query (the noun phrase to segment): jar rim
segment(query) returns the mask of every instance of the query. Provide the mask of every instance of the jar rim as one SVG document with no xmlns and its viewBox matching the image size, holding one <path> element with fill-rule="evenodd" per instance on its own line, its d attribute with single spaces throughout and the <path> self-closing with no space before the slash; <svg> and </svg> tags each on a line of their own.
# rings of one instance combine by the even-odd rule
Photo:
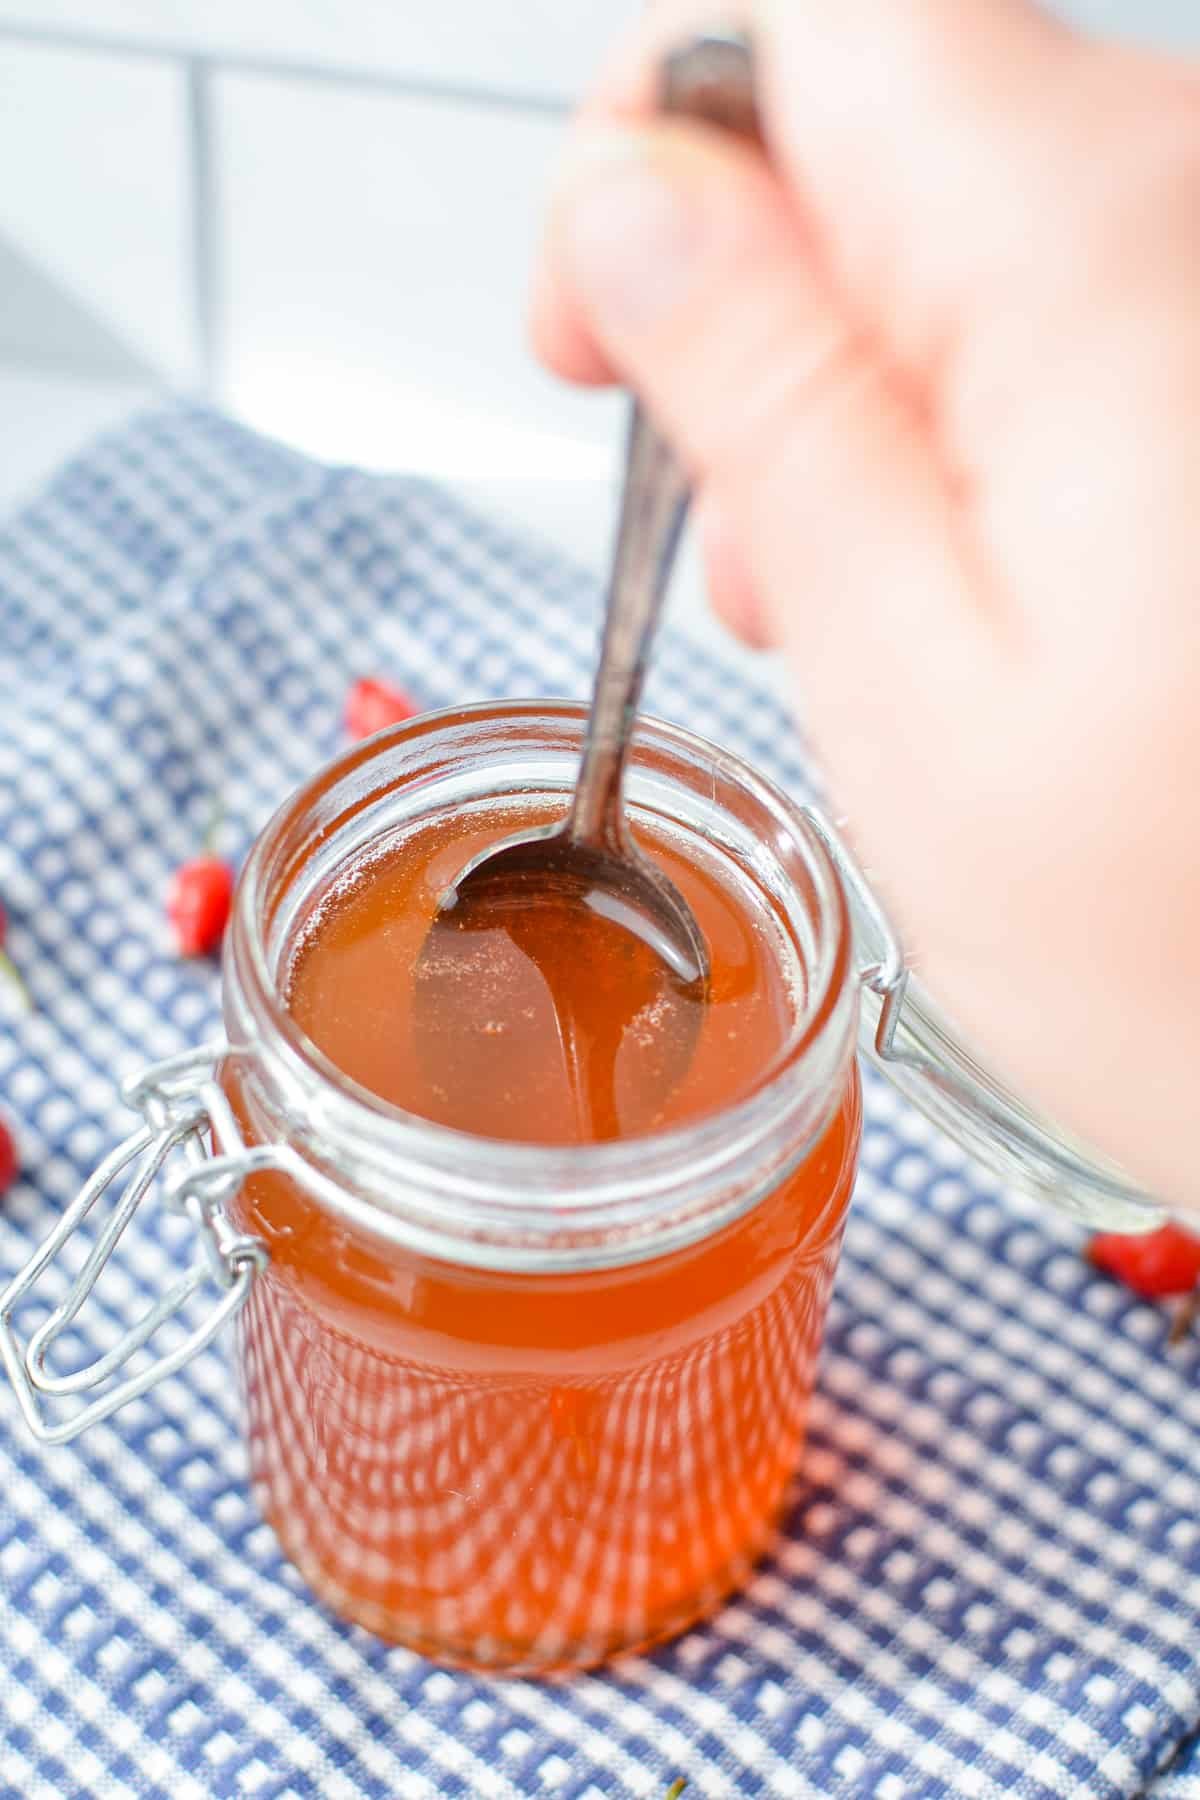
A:
<svg viewBox="0 0 1200 1800">
<path fill-rule="evenodd" d="M 592 1214 L 636 1186 L 649 1222 L 656 1201 L 677 1192 L 680 1159 L 693 1167 L 726 1168 L 736 1146 L 777 1122 L 795 1093 L 802 1071 L 821 1042 L 845 1063 L 852 1053 L 857 1013 L 853 927 L 845 891 L 829 849 L 797 803 L 745 761 L 679 726 L 644 717 L 634 736 L 634 766 L 653 749 L 710 765 L 770 815 L 802 851 L 820 928 L 819 952 L 807 976 L 793 1031 L 752 1089 L 731 1103 L 684 1124 L 612 1142 L 560 1146 L 480 1137 L 397 1108 L 350 1079 L 305 1033 L 285 1005 L 264 928 L 273 863 L 290 830 L 338 783 L 364 782 L 367 770 L 450 729 L 546 725 L 581 732 L 585 709 L 571 700 L 526 699 L 482 702 L 420 715 L 342 752 L 283 802 L 259 836 L 242 871 L 235 900 L 225 968 L 247 999 L 259 1040 L 244 1049 L 261 1056 L 268 1033 L 273 1082 L 287 1084 L 309 1123 L 312 1139 L 335 1137 L 344 1150 L 350 1143 L 378 1171 L 382 1161 L 438 1168 L 465 1204 L 500 1196 L 505 1188 L 522 1195 L 555 1196 L 554 1222 Z M 368 793 L 362 786 L 365 809 L 387 789 Z M 231 1055 L 243 1053 L 235 1035 Z"/>
</svg>

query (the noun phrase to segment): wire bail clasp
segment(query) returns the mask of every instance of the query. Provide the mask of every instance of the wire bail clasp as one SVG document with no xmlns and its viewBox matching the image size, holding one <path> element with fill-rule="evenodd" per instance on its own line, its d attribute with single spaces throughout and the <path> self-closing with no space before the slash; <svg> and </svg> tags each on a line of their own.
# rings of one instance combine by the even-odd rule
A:
<svg viewBox="0 0 1200 1800">
<path fill-rule="evenodd" d="M 907 993 L 909 973 L 903 947 L 894 927 L 857 860 L 835 825 L 813 806 L 806 806 L 801 810 L 828 853 L 847 892 L 856 935 L 868 960 L 858 973 L 860 984 L 879 999 L 880 1007 L 874 1035 L 874 1051 L 881 1063 L 898 1062 L 918 1067 L 912 1053 L 897 1046 L 896 1037 Z"/>
<path fill-rule="evenodd" d="M 182 1367 L 207 1346 L 246 1303 L 255 1277 L 267 1262 L 267 1249 L 259 1239 L 236 1231 L 225 1208 L 247 1174 L 278 1163 L 277 1148 L 248 1148 L 214 1070 L 226 1047 L 220 1044 L 186 1052 L 152 1066 L 124 1089 L 125 1100 L 145 1121 L 102 1162 L 50 1233 L 0 1295 L 0 1352 L 30 1431 L 45 1444 L 64 1444 Z M 176 1156 L 183 1158 L 183 1172 L 165 1183 L 165 1203 L 184 1211 L 197 1230 L 200 1247 L 190 1266 L 114 1346 L 80 1369 L 57 1375 L 46 1366 L 51 1349 L 74 1322 L 136 1210 Z M 22 1346 L 13 1317 L 44 1272 L 103 1197 L 124 1180 L 124 1187 L 63 1300 Z M 136 1372 L 115 1380 L 137 1352 L 208 1281 L 221 1293 L 211 1313 L 178 1344 Z M 74 1412 L 53 1414 L 42 1405 L 99 1389 L 106 1390 Z M 221 1150 L 209 1150 L 210 1135 Z"/>
</svg>

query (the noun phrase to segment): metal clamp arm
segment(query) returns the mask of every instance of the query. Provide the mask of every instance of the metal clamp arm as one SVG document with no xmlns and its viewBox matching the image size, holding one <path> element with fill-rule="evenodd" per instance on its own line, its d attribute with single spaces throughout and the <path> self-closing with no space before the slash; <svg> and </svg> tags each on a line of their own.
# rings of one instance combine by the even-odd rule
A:
<svg viewBox="0 0 1200 1800">
<path fill-rule="evenodd" d="M 273 1153 L 248 1149 L 213 1073 L 223 1045 L 174 1057 L 147 1070 L 125 1095 L 146 1121 L 106 1158 L 0 1297 L 0 1354 L 31 1432 L 45 1444 L 63 1444 L 178 1370 L 209 1345 L 245 1303 L 268 1254 L 260 1240 L 237 1232 L 223 1207 L 246 1173 L 273 1160 Z M 72 1326 L 132 1217 L 176 1156 L 185 1164 L 178 1178 L 165 1184 L 168 1203 L 181 1205 L 197 1228 L 201 1244 L 192 1264 L 126 1333 L 118 1343 L 79 1370 L 56 1375 L 46 1365 L 55 1342 Z M 14 1317 L 41 1277 L 105 1195 L 116 1188 L 118 1197 L 63 1300 L 22 1345 Z M 134 1373 L 119 1377 L 134 1355 L 210 1280 L 221 1293 L 214 1309 L 173 1348 Z M 43 1404 L 97 1391 L 98 1396 L 74 1412 L 49 1414 Z M 214 1158 L 208 1147 L 214 1131 L 224 1154 Z"/>
</svg>

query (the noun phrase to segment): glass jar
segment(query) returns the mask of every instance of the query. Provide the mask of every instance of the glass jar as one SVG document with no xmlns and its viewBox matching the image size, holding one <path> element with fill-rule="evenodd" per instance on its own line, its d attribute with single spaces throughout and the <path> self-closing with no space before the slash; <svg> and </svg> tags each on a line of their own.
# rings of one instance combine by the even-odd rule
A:
<svg viewBox="0 0 1200 1800">
<path fill-rule="evenodd" d="M 170 1192 L 198 1224 L 205 1253 L 178 1292 L 182 1300 L 209 1270 L 224 1290 L 217 1313 L 157 1365 L 123 1374 L 115 1351 L 81 1375 L 53 1376 L 45 1358 L 96 1276 L 93 1255 L 68 1301 L 22 1348 L 13 1330 L 14 1290 L 0 1302 L 0 1344 L 31 1423 L 46 1437 L 70 1436 L 206 1341 L 236 1311 L 252 1478 L 265 1516 L 315 1591 L 342 1615 L 440 1659 L 490 1669 L 534 1671 L 586 1664 L 677 1631 L 742 1581 L 767 1544 L 798 1461 L 858 1148 L 861 1098 L 855 1060 L 859 983 L 846 893 L 820 825 L 739 761 L 674 728 L 650 723 L 639 732 L 628 792 L 633 819 L 719 866 L 745 900 L 783 923 L 801 972 L 791 1036 L 750 1094 L 686 1126 L 623 1142 L 554 1148 L 473 1138 L 400 1112 L 350 1082 L 297 1028 L 282 995 L 289 949 L 322 893 L 380 843 L 458 809 L 566 796 L 574 780 L 583 723 L 577 707 L 495 704 L 418 719 L 347 753 L 283 806 L 254 847 L 240 882 L 224 965 L 225 1045 L 154 1071 L 132 1094 L 148 1124 L 101 1170 L 31 1267 L 34 1277 L 123 1169 L 135 1172 L 96 1243 L 101 1260 L 170 1157 L 189 1160 Z M 85 1390 L 91 1377 L 110 1384 L 74 1418 L 46 1421 L 41 1401 Z M 178 1301 L 173 1293 L 125 1342 L 135 1352 Z"/>
</svg>

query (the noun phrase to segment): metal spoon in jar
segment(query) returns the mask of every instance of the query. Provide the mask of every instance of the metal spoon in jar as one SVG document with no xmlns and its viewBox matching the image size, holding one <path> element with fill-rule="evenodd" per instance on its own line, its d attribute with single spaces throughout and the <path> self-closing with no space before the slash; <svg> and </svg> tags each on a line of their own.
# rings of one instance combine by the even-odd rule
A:
<svg viewBox="0 0 1200 1800">
<path fill-rule="evenodd" d="M 508 1135 L 513 1105 L 528 1113 L 535 1043 L 558 1040 L 561 1081 L 542 1067 L 546 1119 L 553 1116 L 565 1080 L 578 1135 L 604 1139 L 650 1126 L 691 1063 L 709 980 L 709 953 L 693 911 L 676 885 L 632 837 L 624 800 L 624 782 L 648 661 L 688 502 L 688 480 L 665 439 L 635 402 L 629 433 L 624 486 L 600 659 L 573 800 L 564 821 L 518 833 L 470 860 L 444 894 L 414 972 L 413 1026 L 427 1073 L 444 1106 L 458 1093 L 463 1122 L 476 1132 Z M 662 85 L 662 109 L 757 137 L 751 56 L 743 40 L 721 36 L 701 38 L 665 60 Z M 575 912 L 574 944 L 564 954 L 563 921 Z"/>
</svg>

